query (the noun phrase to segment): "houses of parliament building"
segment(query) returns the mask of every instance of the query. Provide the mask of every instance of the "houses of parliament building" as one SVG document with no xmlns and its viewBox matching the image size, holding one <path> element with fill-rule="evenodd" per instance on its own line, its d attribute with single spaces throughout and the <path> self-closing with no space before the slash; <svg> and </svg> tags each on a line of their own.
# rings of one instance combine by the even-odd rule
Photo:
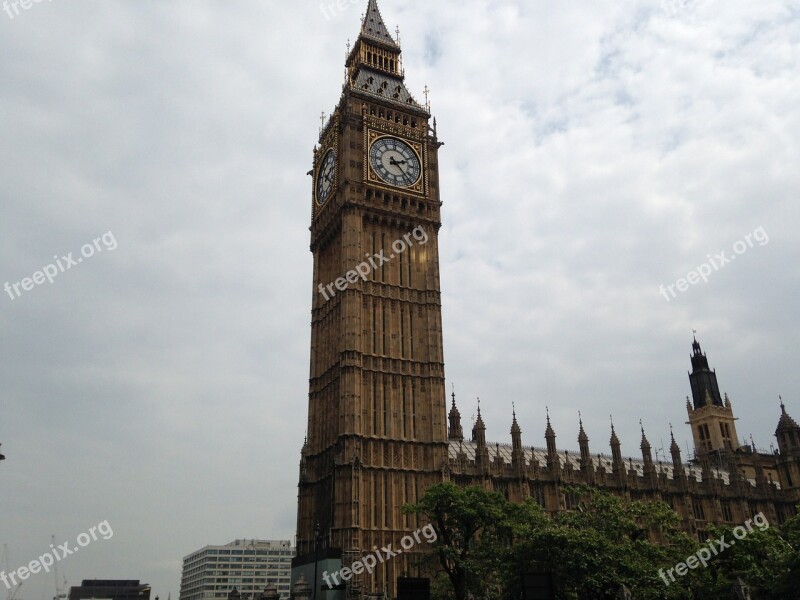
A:
<svg viewBox="0 0 800 600">
<path fill-rule="evenodd" d="M 571 508 L 565 486 L 582 483 L 630 498 L 667 501 L 679 515 L 685 530 L 703 540 L 710 523 L 740 524 L 760 511 L 775 524 L 793 515 L 800 498 L 800 428 L 782 406 L 776 431 L 778 450 L 768 454 L 740 444 L 731 400 L 720 395 L 716 376 L 696 339 L 692 345 L 688 418 L 695 444 L 694 460 L 685 461 L 673 436 L 670 460 L 656 461 L 643 430 L 639 455 L 625 458 L 612 425 L 609 455 L 591 446 L 581 423 L 575 423 L 579 453 L 559 450 L 548 418 L 543 449 L 524 445 L 516 415 L 510 415 L 510 443 L 489 443 L 479 410 L 471 434 L 465 436 L 455 398 L 447 399 L 443 352 L 438 238 L 442 208 L 438 153 L 442 144 L 428 106 L 416 101 L 405 85 L 399 40 L 388 31 L 375 0 L 369 0 L 359 36 L 346 55 L 346 77 L 338 105 L 322 128 L 313 154 L 310 243 L 314 263 L 307 435 L 300 458 L 296 544 L 292 581 L 310 581 L 316 598 L 332 600 L 352 591 L 396 595 L 397 578 L 420 576 L 419 556 L 428 550 L 425 544 L 417 545 L 378 565 L 372 574 L 354 574 L 345 589 L 328 590 L 321 584 L 322 571 L 333 572 L 364 554 L 392 543 L 396 549 L 402 537 L 424 525 L 400 510 L 404 504 L 414 502 L 432 485 L 444 481 L 496 490 L 515 502 L 532 497 L 550 513 Z"/>
</svg>

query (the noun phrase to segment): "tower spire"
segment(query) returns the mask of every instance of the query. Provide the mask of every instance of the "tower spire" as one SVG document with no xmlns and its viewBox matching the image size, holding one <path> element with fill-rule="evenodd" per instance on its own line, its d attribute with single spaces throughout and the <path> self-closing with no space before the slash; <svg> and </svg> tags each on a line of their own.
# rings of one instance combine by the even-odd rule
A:
<svg viewBox="0 0 800 600">
<path fill-rule="evenodd" d="M 400 49 L 399 43 L 391 35 L 381 15 L 378 5 L 377 0 L 369 0 L 367 8 L 362 24 L 360 36 L 387 46 L 393 49 Z"/>
<path fill-rule="evenodd" d="M 649 441 L 647 440 L 643 426 L 642 420 L 640 418 L 640 427 L 642 435 L 641 444 L 640 446 L 643 451 L 646 449 L 650 450 L 651 448 Z"/>
<path fill-rule="evenodd" d="M 610 440 L 610 444 L 612 452 L 612 471 L 614 475 L 618 477 L 624 474 L 624 465 L 621 452 L 621 444 L 616 434 L 613 422 L 613 416 L 610 416 L 611 424 L 611 430 L 612 434 Z"/>
<path fill-rule="evenodd" d="M 488 473 L 489 463 L 489 457 L 485 434 L 486 428 L 480 412 L 480 399 L 478 398 L 477 418 L 472 432 L 473 440 L 476 444 L 475 458 L 479 471 L 483 474 Z"/>
<path fill-rule="evenodd" d="M 545 433 L 547 452 L 547 462 L 548 468 L 558 470 L 559 468 L 559 461 L 557 456 L 556 435 L 551 425 L 549 414 L 549 407 L 546 407 L 546 417 L 547 425 Z"/>
<path fill-rule="evenodd" d="M 709 367 L 709 363 L 706 354 L 702 352 L 701 347 L 695 336 L 693 337 L 691 361 L 692 371 L 689 375 L 694 405 L 693 409 L 697 409 L 707 405 L 724 406 L 719 390 L 716 373 Z"/>
<path fill-rule="evenodd" d="M 512 401 L 512 423 L 510 432 L 512 437 L 512 466 L 518 469 L 524 466 L 524 454 L 522 449 L 521 430 L 516 419 L 515 407 Z"/>
<path fill-rule="evenodd" d="M 585 441 L 583 440 L 588 441 L 588 437 L 584 429 L 582 421 L 582 416 L 580 411 L 578 412 L 579 416 L 579 432 L 578 441 L 580 442 Z"/>
<path fill-rule="evenodd" d="M 449 432 L 448 439 L 452 440 L 463 441 L 463 431 L 461 423 L 461 415 L 456 406 L 455 397 L 454 386 L 453 384 L 452 399 L 452 405 L 448 416 L 449 424 Z"/>
<path fill-rule="evenodd" d="M 589 470 L 591 466 L 591 460 L 589 448 L 589 439 L 584 429 L 582 421 L 582 416 L 579 410 L 579 429 L 578 440 L 581 458 L 580 460 L 581 470 Z"/>
</svg>

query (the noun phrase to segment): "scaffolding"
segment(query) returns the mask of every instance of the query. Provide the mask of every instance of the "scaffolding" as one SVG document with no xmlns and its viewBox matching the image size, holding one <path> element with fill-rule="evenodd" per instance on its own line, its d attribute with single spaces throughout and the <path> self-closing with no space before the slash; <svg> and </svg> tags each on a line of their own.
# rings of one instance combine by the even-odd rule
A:
<svg viewBox="0 0 800 600">
<path fill-rule="evenodd" d="M 361 575 L 356 575 L 354 572 L 351 577 L 346 583 L 346 587 L 345 600 L 362 600 L 363 596 L 363 591 L 361 579 Z M 353 564 L 361 558 L 361 551 L 355 548 L 343 552 L 342 559 L 342 567 L 346 567 L 352 570 Z"/>
</svg>

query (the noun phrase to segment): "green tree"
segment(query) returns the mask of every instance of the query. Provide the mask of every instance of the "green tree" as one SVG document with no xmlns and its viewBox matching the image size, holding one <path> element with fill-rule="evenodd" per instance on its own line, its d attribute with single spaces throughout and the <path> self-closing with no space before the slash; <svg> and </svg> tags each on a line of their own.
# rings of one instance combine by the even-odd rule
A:
<svg viewBox="0 0 800 600">
<path fill-rule="evenodd" d="M 739 576 L 750 586 L 754 600 L 797 600 L 800 596 L 800 534 L 800 516 L 795 516 L 780 527 L 770 526 L 765 519 L 749 526 L 729 527 L 710 526 L 709 533 L 719 549 L 724 548 L 709 565 L 710 583 L 706 591 L 723 597 L 730 589 L 733 581 Z M 738 528 L 739 538 L 734 534 Z"/>
<path fill-rule="evenodd" d="M 419 513 L 434 525 L 438 536 L 434 546 L 437 558 L 451 585 L 454 600 L 465 600 L 469 594 L 490 600 L 519 598 L 521 593 L 521 573 L 542 568 L 555 574 L 560 598 L 612 598 L 622 584 L 628 585 L 638 600 L 677 600 L 694 598 L 690 589 L 706 587 L 707 575 L 694 572 L 667 585 L 659 575 L 659 569 L 668 569 L 696 551 L 697 542 L 679 531 L 677 515 L 664 503 L 631 502 L 606 492 L 588 488 L 566 489 L 567 493 L 582 500 L 578 509 L 560 513 L 551 519 L 532 499 L 521 503 L 508 502 L 501 494 L 474 487 L 458 487 L 450 482 L 431 487 L 417 504 L 404 507 L 405 513 Z M 657 537 L 661 543 L 651 543 L 650 535 Z"/>
<path fill-rule="evenodd" d="M 509 504 L 501 494 L 476 487 L 460 487 L 448 482 L 432 486 L 416 504 L 403 507 L 404 513 L 416 513 L 424 516 L 433 526 L 438 534 L 433 546 L 438 560 L 449 580 L 456 600 L 466 600 L 468 592 L 478 596 L 494 595 L 490 591 L 496 587 L 497 577 L 501 571 L 496 551 L 499 540 L 507 537 Z"/>
<path fill-rule="evenodd" d="M 511 596 L 515 595 L 513 573 L 537 567 L 552 571 L 558 583 L 560 597 L 565 598 L 614 598 L 622 584 L 626 585 L 638 600 L 666 600 L 692 598 L 691 586 L 698 583 L 696 574 L 674 581 L 660 577 L 659 571 L 673 566 L 695 551 L 697 543 L 679 530 L 678 516 L 663 502 L 633 502 L 600 490 L 580 487 L 563 490 L 574 498 L 581 498 L 577 509 L 557 513 L 546 527 L 530 527 L 517 538 L 512 549 L 513 560 L 508 563 L 507 579 L 511 585 Z M 659 542 L 649 541 L 651 536 Z"/>
</svg>

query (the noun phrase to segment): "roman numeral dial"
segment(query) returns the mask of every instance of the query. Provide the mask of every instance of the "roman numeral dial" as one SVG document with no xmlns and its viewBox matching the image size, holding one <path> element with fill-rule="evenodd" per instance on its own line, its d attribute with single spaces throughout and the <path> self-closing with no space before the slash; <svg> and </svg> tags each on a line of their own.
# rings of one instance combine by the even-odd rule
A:
<svg viewBox="0 0 800 600">
<path fill-rule="evenodd" d="M 421 174 L 421 165 L 420 158 L 410 146 L 401 140 L 393 137 L 381 137 L 374 141 L 370 148 L 370 163 L 375 174 L 384 182 L 397 187 L 410 187 L 419 181 Z"/>
</svg>

